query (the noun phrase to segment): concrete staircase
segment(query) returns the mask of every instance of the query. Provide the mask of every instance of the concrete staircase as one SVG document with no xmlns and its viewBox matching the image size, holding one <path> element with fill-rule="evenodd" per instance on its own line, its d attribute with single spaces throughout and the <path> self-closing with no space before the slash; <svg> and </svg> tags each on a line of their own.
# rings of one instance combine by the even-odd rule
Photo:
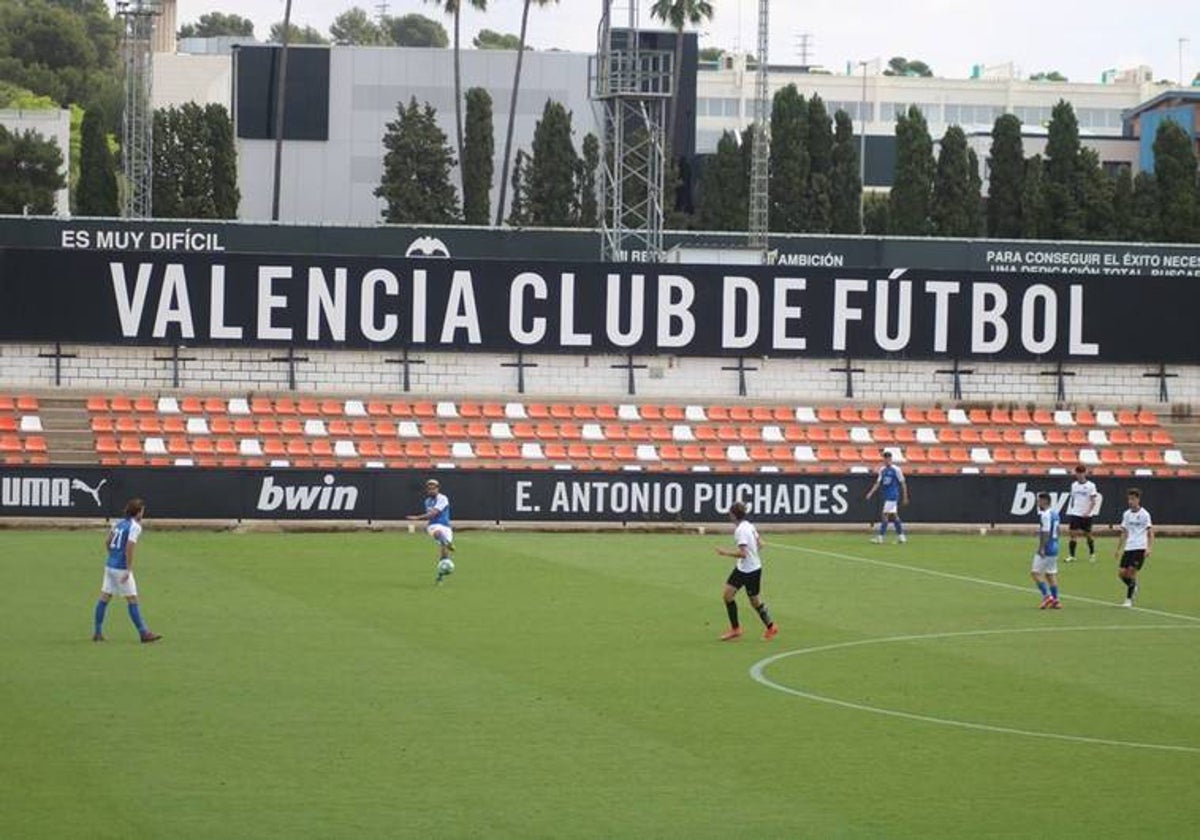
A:
<svg viewBox="0 0 1200 840">
<path fill-rule="evenodd" d="M 1194 413 L 1191 405 L 1177 405 L 1169 412 L 1160 413 L 1160 420 L 1163 426 L 1170 434 L 1193 470 L 1200 465 L 1200 414 Z"/>
<path fill-rule="evenodd" d="M 78 396 L 63 396 L 49 395 L 39 397 L 39 413 L 52 463 L 60 464 L 99 465 L 99 457 L 95 451 L 95 440 L 90 428 L 89 417 L 84 399 Z"/>
</svg>

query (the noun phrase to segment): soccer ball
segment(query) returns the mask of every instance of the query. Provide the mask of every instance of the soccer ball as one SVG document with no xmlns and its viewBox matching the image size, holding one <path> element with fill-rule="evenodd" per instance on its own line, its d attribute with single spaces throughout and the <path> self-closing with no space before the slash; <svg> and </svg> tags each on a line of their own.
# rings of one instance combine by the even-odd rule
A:
<svg viewBox="0 0 1200 840">
<path fill-rule="evenodd" d="M 438 572 L 442 575 L 448 575 L 454 572 L 455 566 L 453 561 L 449 558 L 442 558 L 437 565 Z"/>
</svg>

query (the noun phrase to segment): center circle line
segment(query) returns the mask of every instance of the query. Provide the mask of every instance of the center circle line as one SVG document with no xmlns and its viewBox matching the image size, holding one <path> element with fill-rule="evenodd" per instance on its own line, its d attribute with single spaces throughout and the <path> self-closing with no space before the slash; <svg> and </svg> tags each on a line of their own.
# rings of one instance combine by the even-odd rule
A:
<svg viewBox="0 0 1200 840">
<path fill-rule="evenodd" d="M 1122 625 L 996 629 L 919 634 L 909 634 L 856 640 L 782 652 L 758 661 L 749 670 L 750 678 L 769 688 L 795 696 L 835 706 L 897 718 L 979 731 L 1090 744 L 1200 754 L 1200 747 L 1127 741 L 1023 729 L 945 718 L 862 704 L 805 691 L 773 681 L 764 673 L 769 666 L 786 658 L 865 646 L 924 640 L 1038 633 L 1145 631 L 1176 630 L 1199 630 L 1200 626 L 1179 624 L 1134 626 Z"/>
</svg>

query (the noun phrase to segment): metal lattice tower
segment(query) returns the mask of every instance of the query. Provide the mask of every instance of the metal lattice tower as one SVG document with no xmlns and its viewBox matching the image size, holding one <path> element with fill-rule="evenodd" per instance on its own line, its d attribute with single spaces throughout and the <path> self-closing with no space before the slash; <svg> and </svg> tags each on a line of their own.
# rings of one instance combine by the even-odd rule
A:
<svg viewBox="0 0 1200 840">
<path fill-rule="evenodd" d="M 599 28 L 598 51 L 591 70 L 592 101 L 601 112 L 602 135 L 600 192 L 601 256 L 606 261 L 628 260 L 632 251 L 641 251 L 649 261 L 659 260 L 663 252 L 664 184 L 667 155 L 665 145 L 667 108 L 672 92 L 674 52 L 669 49 L 652 49 L 645 45 L 638 29 L 638 0 L 629 0 L 629 29 L 614 29 L 611 24 L 612 0 L 602 0 L 602 15 Z"/>
<path fill-rule="evenodd" d="M 769 0 L 759 0 L 758 23 L 758 60 L 754 105 L 754 125 L 749 194 L 749 246 L 762 250 L 765 263 L 768 250 L 769 208 L 769 108 L 770 104 L 768 80 L 769 10 Z"/>
<path fill-rule="evenodd" d="M 152 41 L 155 19 L 160 11 L 159 0 L 117 0 L 117 13 L 124 21 L 122 52 L 125 71 L 125 102 L 123 124 L 123 169 L 126 181 L 124 216 L 131 218 L 148 218 L 152 216 L 153 159 L 153 113 L 152 100 L 153 58 Z"/>
</svg>

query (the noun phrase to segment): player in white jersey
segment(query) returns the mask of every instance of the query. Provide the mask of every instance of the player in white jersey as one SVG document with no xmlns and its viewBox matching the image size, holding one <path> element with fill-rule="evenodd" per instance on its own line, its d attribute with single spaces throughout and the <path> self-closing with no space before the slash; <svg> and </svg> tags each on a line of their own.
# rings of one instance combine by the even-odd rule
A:
<svg viewBox="0 0 1200 840">
<path fill-rule="evenodd" d="M 760 598 L 762 565 L 760 556 L 761 538 L 755 526 L 746 519 L 747 511 L 745 504 L 739 501 L 731 505 L 730 516 L 737 523 L 734 534 L 735 549 L 731 550 L 717 547 L 716 551 L 719 555 L 736 558 L 737 562 L 723 587 L 723 597 L 731 629 L 720 637 L 722 641 L 734 640 L 742 635 L 735 598 L 738 590 L 744 586 L 750 601 L 766 628 L 763 638 L 767 640 L 774 638 L 778 632 L 778 627 L 771 617 L 766 605 Z"/>
<path fill-rule="evenodd" d="M 1086 466 L 1080 465 L 1075 468 L 1075 479 L 1071 485 L 1068 498 L 1067 518 L 1069 530 L 1069 550 L 1066 562 L 1074 562 L 1078 538 L 1082 536 L 1086 537 L 1089 553 L 1089 561 L 1095 562 L 1095 545 L 1092 533 L 1092 519 L 1095 515 L 1099 506 L 1100 498 L 1095 484 L 1089 479 Z"/>
<path fill-rule="evenodd" d="M 1149 511 L 1141 506 L 1141 491 L 1135 488 L 1127 491 L 1128 509 L 1124 512 L 1120 526 L 1121 534 L 1115 554 L 1120 563 L 1118 574 L 1125 586 L 1127 591 L 1123 606 L 1132 607 L 1134 598 L 1138 591 L 1138 575 L 1146 559 L 1150 557 L 1153 544 L 1152 520 Z"/>
</svg>

